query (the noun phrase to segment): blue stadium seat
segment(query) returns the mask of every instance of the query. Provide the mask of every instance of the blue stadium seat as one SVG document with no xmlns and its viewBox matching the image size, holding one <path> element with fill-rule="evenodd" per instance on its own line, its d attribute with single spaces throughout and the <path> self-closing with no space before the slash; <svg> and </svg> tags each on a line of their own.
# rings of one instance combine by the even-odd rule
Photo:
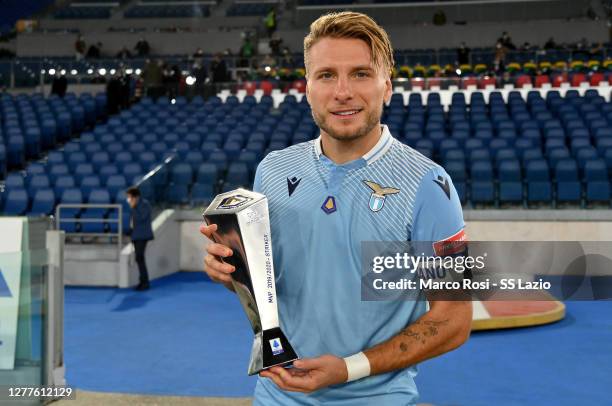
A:
<svg viewBox="0 0 612 406">
<path fill-rule="evenodd" d="M 188 204 L 190 199 L 189 192 L 189 184 L 185 183 L 170 183 L 167 188 L 165 197 L 168 202 L 172 204 Z"/>
<path fill-rule="evenodd" d="M 461 202 L 464 203 L 467 201 L 467 172 L 464 160 L 451 160 L 445 164 L 445 169 L 451 178 L 456 189 Z"/>
<path fill-rule="evenodd" d="M 209 204 L 214 196 L 214 189 L 213 184 L 207 183 L 203 184 L 199 183 L 195 183 L 192 188 L 191 193 L 191 203 L 198 205 L 204 205 Z"/>
<path fill-rule="evenodd" d="M 472 163 L 470 171 L 472 180 L 471 185 L 471 191 L 470 198 L 473 203 L 484 203 L 486 204 L 495 202 L 495 190 L 493 180 L 493 167 L 489 161 L 477 161 Z"/>
<path fill-rule="evenodd" d="M 89 194 L 87 204 L 98 205 L 103 205 L 110 204 L 110 196 L 108 190 L 100 189 L 92 189 Z M 92 208 L 87 208 L 80 214 L 80 219 L 91 220 L 105 219 L 109 208 L 94 207 Z M 105 230 L 105 221 L 97 222 L 90 221 L 88 222 L 80 222 L 80 228 L 82 233 L 103 233 Z"/>
<path fill-rule="evenodd" d="M 174 184 L 189 185 L 193 182 L 193 171 L 190 165 L 186 163 L 178 163 L 171 169 L 171 173 L 170 182 Z"/>
<path fill-rule="evenodd" d="M 12 188 L 8 190 L 6 199 L 4 203 L 4 214 L 11 216 L 19 216 L 23 215 L 27 212 L 29 205 L 29 198 L 28 194 L 26 190 L 22 188 Z"/>
<path fill-rule="evenodd" d="M 124 175 L 111 175 L 108 179 L 106 183 L 106 187 L 110 196 L 116 196 L 118 192 L 127 188 L 128 184 Z"/>
<path fill-rule="evenodd" d="M 501 203 L 519 203 L 523 201 L 523 192 L 521 170 L 518 160 L 504 160 L 499 165 L 498 172 L 499 170 L 499 199 Z"/>
<path fill-rule="evenodd" d="M 29 179 L 28 190 L 30 196 L 34 196 L 36 191 L 40 189 L 46 189 L 50 188 L 51 184 L 47 175 L 36 175 Z"/>
<path fill-rule="evenodd" d="M 43 189 L 41 188 L 36 191 L 32 202 L 32 206 L 28 215 L 31 216 L 37 216 L 44 215 L 46 216 L 54 214 L 55 200 L 55 195 L 52 189 Z"/>
<path fill-rule="evenodd" d="M 584 169 L 584 178 L 586 185 L 586 191 L 585 195 L 587 203 L 602 202 L 609 203 L 611 198 L 610 181 L 605 161 L 602 159 L 596 159 L 586 162 Z"/>
<path fill-rule="evenodd" d="M 214 186 L 218 181 L 219 172 L 217 166 L 212 163 L 204 163 L 199 166 L 197 174 L 197 180 L 196 178 L 197 183 L 204 184 L 209 184 Z"/>
<path fill-rule="evenodd" d="M 101 184 L 100 179 L 97 175 L 86 175 L 81 179 L 80 184 L 80 188 L 84 196 L 89 196 L 92 190 L 100 188 Z"/>
<path fill-rule="evenodd" d="M 525 177 L 527 188 L 527 199 L 528 203 L 552 202 L 552 184 L 550 178 L 550 171 L 547 162 L 543 159 L 534 159 L 527 162 L 526 165 Z"/>
<path fill-rule="evenodd" d="M 76 184 L 73 175 L 62 175 L 57 178 L 54 183 L 54 193 L 57 198 L 63 196 L 63 192 L 68 189 L 75 188 Z"/>
<path fill-rule="evenodd" d="M 229 166 L 225 180 L 227 182 L 249 188 L 251 184 L 249 172 L 248 168 L 246 164 L 241 162 L 233 162 Z"/>
<path fill-rule="evenodd" d="M 557 189 L 556 192 L 556 201 L 559 203 L 578 203 L 581 199 L 581 185 L 578 174 L 578 167 L 576 161 L 570 158 L 563 159 L 558 162 L 555 168 L 555 176 Z"/>
<path fill-rule="evenodd" d="M 14 172 L 9 174 L 8 175 L 5 181 L 5 187 L 8 189 L 21 189 L 25 188 L 25 180 L 23 176 L 19 173 Z"/>
</svg>

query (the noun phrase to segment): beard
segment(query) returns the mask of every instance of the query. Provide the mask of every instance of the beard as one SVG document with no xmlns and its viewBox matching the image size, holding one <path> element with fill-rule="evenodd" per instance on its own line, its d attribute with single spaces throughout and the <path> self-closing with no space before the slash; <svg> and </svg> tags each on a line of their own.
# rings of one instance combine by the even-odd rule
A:
<svg viewBox="0 0 612 406">
<path fill-rule="evenodd" d="M 356 130 L 347 133 L 346 130 L 336 131 L 328 124 L 325 116 L 312 110 L 312 116 L 317 126 L 332 138 L 338 141 L 352 141 L 360 138 L 366 135 L 379 125 L 382 114 L 382 104 L 380 109 L 368 112 L 366 118 L 365 123 Z M 329 116 L 333 113 L 329 113 Z"/>
</svg>

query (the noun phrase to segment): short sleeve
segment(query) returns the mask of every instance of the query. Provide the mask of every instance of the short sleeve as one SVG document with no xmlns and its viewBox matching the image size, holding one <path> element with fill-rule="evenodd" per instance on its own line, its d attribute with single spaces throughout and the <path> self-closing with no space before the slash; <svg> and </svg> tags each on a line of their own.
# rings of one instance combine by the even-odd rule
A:
<svg viewBox="0 0 612 406">
<path fill-rule="evenodd" d="M 452 239 L 465 238 L 463 231 L 465 227 L 460 199 L 449 175 L 440 167 L 434 167 L 423 177 L 417 191 L 413 213 L 411 236 L 411 241 L 426 241 L 437 242 Z"/>
<path fill-rule="evenodd" d="M 258 165 L 256 169 L 253 185 L 253 191 L 260 193 L 262 193 L 261 189 L 262 189 L 261 181 L 262 173 L 261 175 L 263 162 L 262 160 Z"/>
</svg>

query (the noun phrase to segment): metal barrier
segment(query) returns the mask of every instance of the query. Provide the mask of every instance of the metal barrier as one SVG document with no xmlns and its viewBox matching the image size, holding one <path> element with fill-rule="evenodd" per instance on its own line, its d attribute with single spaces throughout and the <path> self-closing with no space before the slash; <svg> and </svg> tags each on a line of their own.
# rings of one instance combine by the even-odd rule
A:
<svg viewBox="0 0 612 406">
<path fill-rule="evenodd" d="M 56 206 L 55 227 L 58 231 L 63 223 L 118 223 L 117 233 L 88 233 L 76 232 L 72 233 L 66 232 L 66 236 L 93 237 L 117 237 L 117 259 L 119 259 L 122 246 L 122 242 L 123 226 L 122 222 L 123 216 L 123 208 L 121 204 L 60 204 Z M 91 208 L 113 209 L 118 211 L 118 215 L 117 219 L 107 218 L 61 218 L 61 209 L 89 209 Z"/>
</svg>

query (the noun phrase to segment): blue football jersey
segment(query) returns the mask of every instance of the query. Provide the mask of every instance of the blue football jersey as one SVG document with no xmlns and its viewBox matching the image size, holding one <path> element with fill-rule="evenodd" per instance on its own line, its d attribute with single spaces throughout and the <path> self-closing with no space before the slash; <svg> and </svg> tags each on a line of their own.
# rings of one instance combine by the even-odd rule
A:
<svg viewBox="0 0 612 406">
<path fill-rule="evenodd" d="M 396 140 L 383 124 L 382 134 L 377 144 L 363 157 L 341 165 L 335 164 L 322 153 L 320 138 L 270 153 L 258 166 L 253 189 L 266 195 L 268 199 L 278 302 L 281 327 L 300 357 L 316 357 L 327 353 L 345 357 L 374 346 L 394 336 L 426 312 L 426 302 L 422 295 L 418 301 L 361 301 L 361 244 L 365 241 L 440 241 L 462 232 L 464 225 L 460 201 L 450 178 L 443 168 L 413 149 Z M 349 383 L 326 388 L 311 394 L 284 392 L 268 379 L 259 378 L 255 392 L 255 405 L 409 405 L 417 403 L 418 394 L 414 379 L 417 370 L 415 365 L 405 369 L 368 377 Z"/>
</svg>

